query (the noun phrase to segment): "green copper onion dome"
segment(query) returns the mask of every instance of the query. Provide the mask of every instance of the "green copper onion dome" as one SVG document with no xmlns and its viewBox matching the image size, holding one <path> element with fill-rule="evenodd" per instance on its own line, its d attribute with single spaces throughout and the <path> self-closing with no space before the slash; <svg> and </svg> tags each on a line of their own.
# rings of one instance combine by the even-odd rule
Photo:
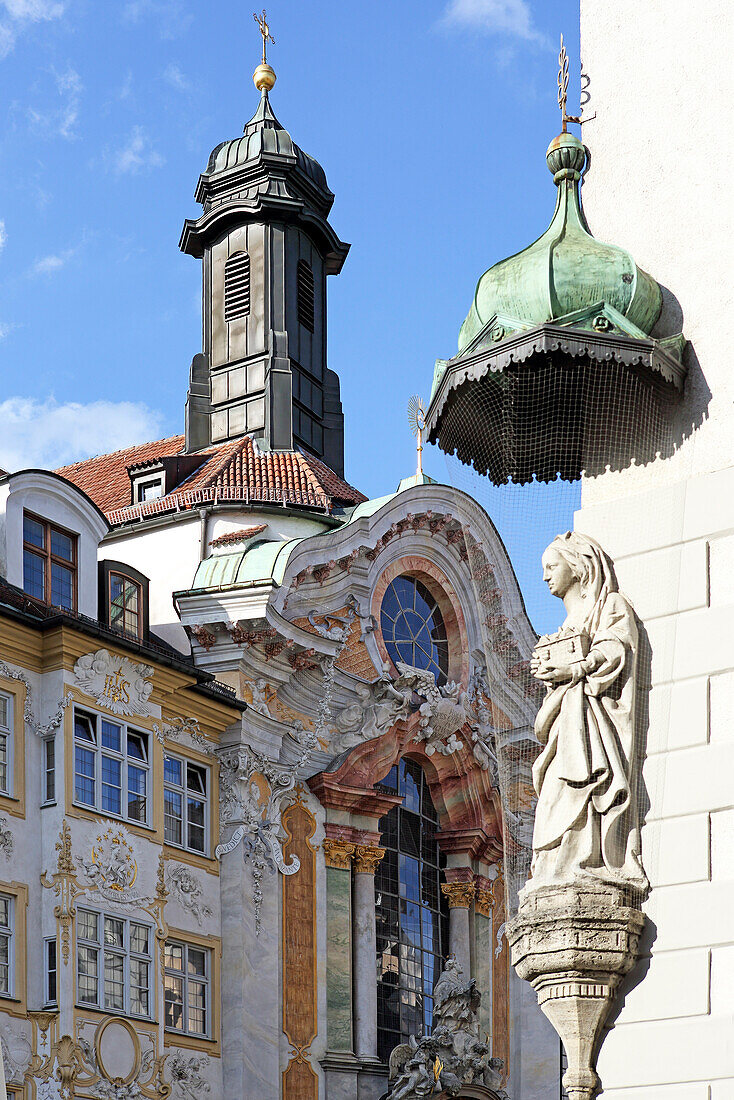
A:
<svg viewBox="0 0 734 1100">
<path fill-rule="evenodd" d="M 584 216 L 578 184 L 587 158 L 582 141 L 566 131 L 552 141 L 547 151 L 546 160 L 558 190 L 556 206 L 551 224 L 541 237 L 524 250 L 494 265 L 479 280 L 471 308 L 459 334 L 459 352 L 463 351 L 493 317 L 497 319 L 493 339 L 500 341 L 516 331 L 558 320 L 602 303 L 616 311 L 642 335 L 649 335 L 661 312 L 662 298 L 660 287 L 652 277 L 640 269 L 625 249 L 593 239 Z M 596 328 L 609 327 L 609 322 L 601 314 L 593 321 Z"/>
</svg>

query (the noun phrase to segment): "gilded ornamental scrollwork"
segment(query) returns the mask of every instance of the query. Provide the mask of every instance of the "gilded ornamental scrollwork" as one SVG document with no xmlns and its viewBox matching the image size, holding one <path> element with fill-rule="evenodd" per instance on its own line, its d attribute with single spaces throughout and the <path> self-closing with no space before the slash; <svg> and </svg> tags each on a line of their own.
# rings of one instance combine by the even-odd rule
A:
<svg viewBox="0 0 734 1100">
<path fill-rule="evenodd" d="M 349 870 L 356 848 L 355 844 L 349 842 L 341 839 L 326 837 L 323 842 L 323 848 L 327 867 L 343 870 Z"/>
<path fill-rule="evenodd" d="M 386 849 L 380 847 L 375 845 L 357 845 L 354 854 L 354 870 L 358 873 L 364 873 L 375 874 L 380 861 L 384 858 Z"/>
<path fill-rule="evenodd" d="M 441 884 L 441 892 L 448 898 L 449 909 L 464 908 L 468 909 L 471 905 L 475 897 L 476 887 L 475 883 L 473 882 L 450 882 Z"/>
</svg>

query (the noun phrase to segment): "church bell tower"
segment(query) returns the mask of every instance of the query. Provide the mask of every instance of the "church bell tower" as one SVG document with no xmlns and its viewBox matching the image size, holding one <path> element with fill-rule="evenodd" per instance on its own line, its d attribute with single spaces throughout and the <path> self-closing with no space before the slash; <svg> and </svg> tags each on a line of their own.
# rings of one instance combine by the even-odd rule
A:
<svg viewBox="0 0 734 1100">
<path fill-rule="evenodd" d="M 204 211 L 198 219 L 185 221 L 180 243 L 182 251 L 203 261 L 203 349 L 192 361 L 186 408 L 186 448 L 189 453 L 248 434 L 256 437 L 264 450 L 291 450 L 298 446 L 318 457 L 339 474 L 343 473 L 343 418 L 337 374 L 327 368 L 326 276 L 339 273 L 350 247 L 338 238 L 327 219 L 334 200 L 321 165 L 298 147 L 274 115 L 268 98 L 277 77 L 265 58 L 270 29 L 262 19 L 263 59 L 252 77 L 262 99 L 242 136 L 216 146 L 194 194 Z"/>
</svg>

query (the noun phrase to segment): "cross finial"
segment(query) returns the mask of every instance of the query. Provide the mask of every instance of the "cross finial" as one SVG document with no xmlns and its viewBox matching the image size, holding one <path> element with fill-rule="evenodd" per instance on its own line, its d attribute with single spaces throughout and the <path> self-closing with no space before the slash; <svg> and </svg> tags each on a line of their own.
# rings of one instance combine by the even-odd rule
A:
<svg viewBox="0 0 734 1100">
<path fill-rule="evenodd" d="M 259 26 L 263 41 L 262 65 L 267 65 L 266 50 L 266 45 L 268 41 L 275 45 L 275 39 L 270 32 L 270 30 L 266 15 L 266 11 L 264 8 L 261 16 L 253 12 L 253 17 Z"/>
<path fill-rule="evenodd" d="M 566 134 L 568 122 L 580 123 L 580 117 L 568 116 L 566 111 L 569 76 L 569 63 L 564 41 L 563 34 L 560 35 L 560 51 L 558 57 L 559 68 L 557 80 L 558 90 L 558 103 L 562 116 L 562 132 Z"/>
</svg>

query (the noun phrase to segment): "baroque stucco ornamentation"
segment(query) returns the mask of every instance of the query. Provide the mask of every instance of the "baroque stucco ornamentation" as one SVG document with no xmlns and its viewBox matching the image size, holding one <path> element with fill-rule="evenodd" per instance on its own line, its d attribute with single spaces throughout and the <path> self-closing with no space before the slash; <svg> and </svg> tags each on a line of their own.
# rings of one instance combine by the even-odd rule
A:
<svg viewBox="0 0 734 1100">
<path fill-rule="evenodd" d="M 204 900 L 204 891 L 194 874 L 186 867 L 182 865 L 176 865 L 167 872 L 166 883 L 170 896 L 176 899 L 182 907 L 190 912 L 196 920 L 200 927 L 204 919 L 211 917 L 213 910 Z"/>
<path fill-rule="evenodd" d="M 436 1095 L 457 1096 L 469 1084 L 483 1085 L 505 1100 L 506 1096 L 501 1087 L 502 1060 L 489 1057 L 489 1046 L 480 1039 L 478 1014 L 481 997 L 473 978 L 466 982 L 461 968 L 453 955 L 449 957 L 434 989 L 435 1006 L 432 1033 L 421 1037 L 411 1036 L 409 1042 L 395 1047 L 390 1057 L 388 1100 L 420 1100 Z"/>
<path fill-rule="evenodd" d="M 90 1093 L 101 1100 L 163 1100 L 171 1094 L 172 1086 L 164 1081 L 163 1072 L 165 1057 L 158 1054 L 158 1044 L 156 1035 L 137 1032 L 130 1021 L 109 1016 L 99 1021 L 82 1020 L 78 1022 L 76 1047 L 79 1061 L 79 1070 L 75 1082 L 75 1088 Z M 111 1053 L 113 1062 L 108 1064 Z"/>
<path fill-rule="evenodd" d="M 202 1075 L 210 1063 L 210 1057 L 205 1054 L 186 1057 L 183 1052 L 178 1050 L 168 1057 L 166 1068 L 172 1082 L 172 1096 L 181 1100 L 198 1100 L 203 1094 L 211 1092 L 211 1086 Z"/>
<path fill-rule="evenodd" d="M 0 659 L 0 676 L 22 683 L 26 690 L 24 710 L 24 722 L 36 736 L 43 738 L 55 730 L 60 724 L 63 719 L 64 713 L 73 698 L 72 693 L 66 693 L 61 700 L 55 714 L 45 723 L 41 723 L 36 719 L 33 708 L 33 690 L 29 679 L 22 670 L 16 669 Z"/>
<path fill-rule="evenodd" d="M 364 873 L 375 874 L 378 866 L 385 855 L 386 849 L 380 847 L 375 845 L 357 845 L 354 854 L 354 870 L 358 873 Z"/>
<path fill-rule="evenodd" d="M 6 817 L 0 817 L 0 849 L 7 859 L 12 855 L 14 844 L 13 832 Z"/>
<path fill-rule="evenodd" d="M 448 898 L 449 909 L 462 908 L 469 909 L 475 896 L 476 888 L 475 882 L 449 882 L 441 884 L 441 892 Z"/>
<path fill-rule="evenodd" d="M 99 834 L 92 845 L 91 858 L 81 857 L 80 862 L 88 881 L 79 881 L 78 870 L 72 859 L 72 838 L 68 822 L 64 819 L 57 843 L 57 868 L 51 877 L 44 871 L 41 876 L 42 887 L 53 890 L 58 902 L 54 909 L 54 914 L 61 927 L 61 952 L 64 965 L 68 965 L 70 954 L 70 926 L 76 911 L 76 902 L 81 896 L 98 895 L 108 904 L 124 909 L 140 908 L 154 919 L 156 927 L 155 934 L 161 953 L 167 933 L 163 913 L 168 892 L 165 885 L 163 853 L 159 857 L 156 887 L 153 897 L 135 893 L 133 889 L 138 873 L 138 866 L 131 840 L 123 826 L 109 826 L 105 832 Z"/>
<path fill-rule="evenodd" d="M 161 745 L 165 745 L 166 740 L 180 741 L 187 737 L 198 749 L 208 755 L 213 755 L 215 750 L 213 745 L 202 733 L 198 721 L 192 717 L 179 717 L 153 724 L 152 731 Z"/>
<path fill-rule="evenodd" d="M 149 701 L 153 686 L 151 679 L 154 671 L 152 666 L 133 662 L 127 658 L 111 654 L 105 649 L 79 657 L 74 667 L 76 682 L 80 689 L 117 715 L 145 717 L 152 715 L 153 709 Z"/>
<path fill-rule="evenodd" d="M 16 1030 L 13 1022 L 6 1018 L 0 1025 L 0 1046 L 5 1076 L 5 1080 L 7 1084 L 23 1085 L 25 1074 L 32 1060 L 32 1048 L 25 1030 Z"/>
<path fill-rule="evenodd" d="M 350 869 L 356 846 L 352 843 L 339 838 L 332 838 L 326 837 L 323 842 L 323 847 L 325 858 L 326 866 L 332 868 L 340 870 L 348 870 Z"/>
<path fill-rule="evenodd" d="M 643 898 L 649 886 L 641 863 L 637 793 L 641 763 L 637 747 L 635 716 L 638 634 L 633 610 L 618 588 L 612 562 L 593 538 L 570 532 L 556 538 L 543 554 L 543 575 L 552 594 L 563 600 L 567 615 L 561 630 L 538 641 L 532 663 L 533 675 L 546 685 L 546 695 L 535 721 L 535 734 L 543 748 L 532 769 L 538 801 L 533 829 L 533 877 L 520 893 L 519 913 L 506 927 L 516 973 L 534 986 L 539 1004 L 559 1034 L 569 1059 L 562 1083 L 571 1100 L 590 1100 L 599 1085 L 595 1064 L 598 1042 L 621 980 L 636 963 L 645 917 L 629 898 Z"/>
</svg>

